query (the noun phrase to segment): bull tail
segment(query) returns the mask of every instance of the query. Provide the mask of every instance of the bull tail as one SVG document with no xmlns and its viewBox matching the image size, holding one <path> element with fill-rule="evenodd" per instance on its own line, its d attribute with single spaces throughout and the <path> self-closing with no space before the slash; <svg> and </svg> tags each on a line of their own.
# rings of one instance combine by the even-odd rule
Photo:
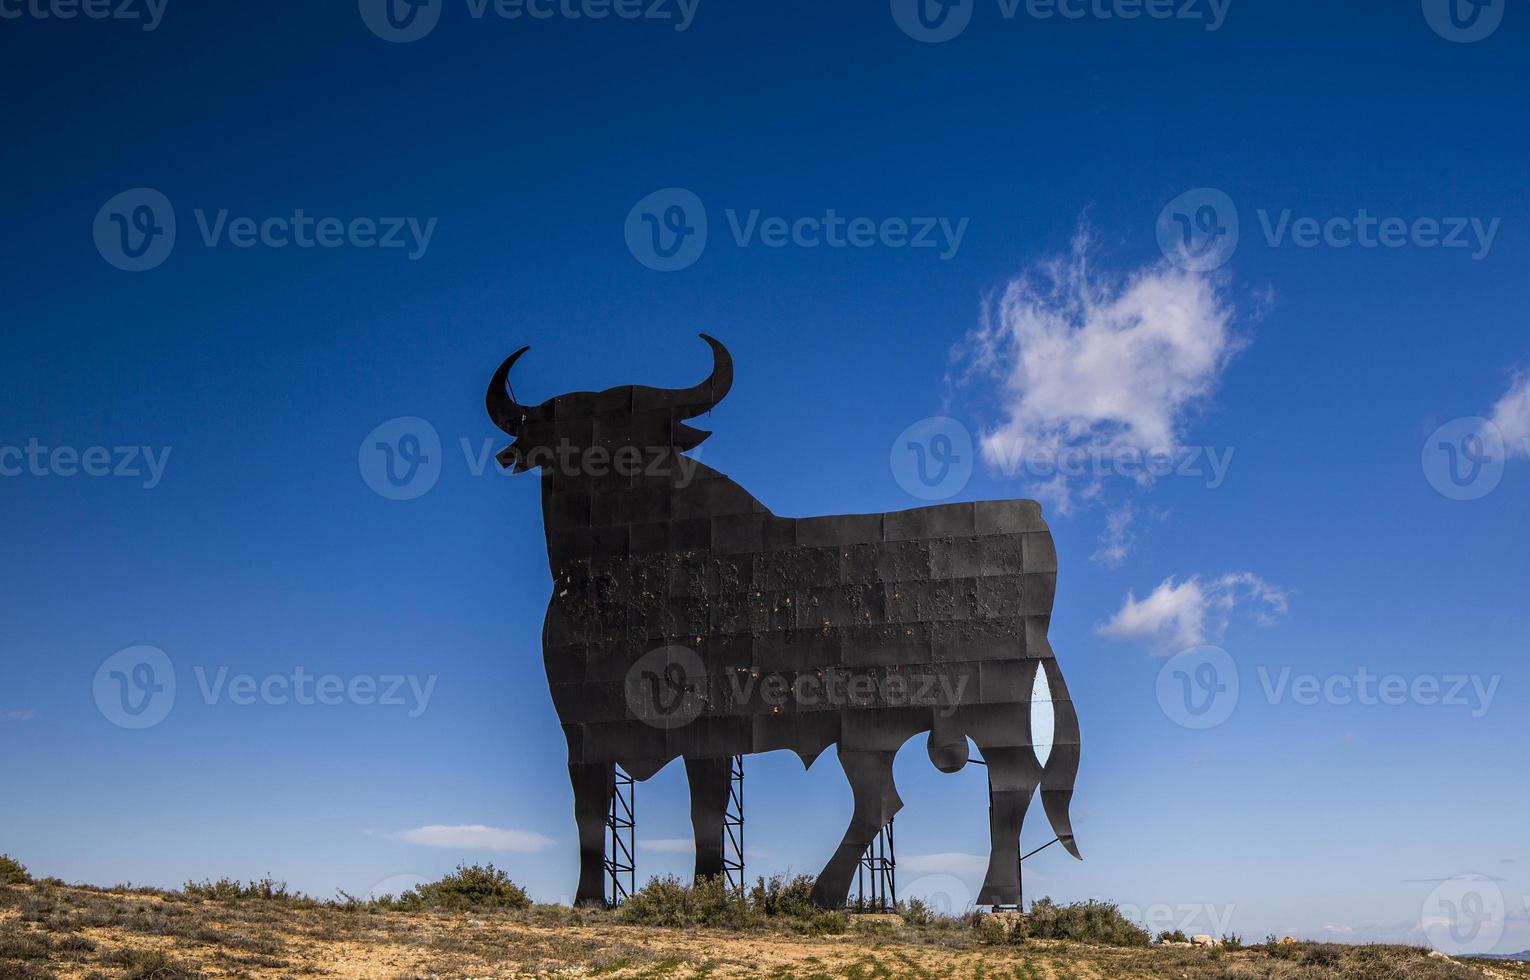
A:
<svg viewBox="0 0 1530 980">
<path fill-rule="evenodd" d="M 1051 751 L 1042 773 L 1041 794 L 1044 811 L 1055 835 L 1071 855 L 1080 860 L 1081 855 L 1075 841 L 1069 811 L 1080 758 L 1080 733 L 1078 720 L 1059 667 L 1053 658 L 1042 659 L 1054 709 L 1054 730 Z"/>
</svg>

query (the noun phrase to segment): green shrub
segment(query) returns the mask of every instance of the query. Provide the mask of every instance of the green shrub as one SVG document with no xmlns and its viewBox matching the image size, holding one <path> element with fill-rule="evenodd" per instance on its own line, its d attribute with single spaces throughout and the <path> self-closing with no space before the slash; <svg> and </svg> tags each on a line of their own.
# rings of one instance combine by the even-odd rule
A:
<svg viewBox="0 0 1530 980">
<path fill-rule="evenodd" d="M 938 916 L 923 900 L 915 897 L 898 904 L 898 911 L 907 925 L 914 926 L 926 926 L 932 924 Z"/>
<path fill-rule="evenodd" d="M 1230 950 L 1235 950 L 1242 949 L 1244 945 L 1241 936 L 1236 933 L 1223 934 L 1221 941 L 1224 948 Z"/>
<path fill-rule="evenodd" d="M 1056 939 L 1121 946 L 1147 946 L 1151 941 L 1148 933 L 1121 914 L 1117 906 L 1112 903 L 1093 901 L 1059 906 L 1044 897 L 1034 902 L 1016 931 L 1035 938 Z"/>
<path fill-rule="evenodd" d="M 793 926 L 796 931 L 812 936 L 844 934 L 848 930 L 849 920 L 845 913 L 838 910 L 819 910 L 811 916 L 795 920 Z"/>
<path fill-rule="evenodd" d="M 393 904 L 403 908 L 424 907 L 453 910 L 468 909 L 495 909 L 526 910 L 532 904 L 525 890 L 513 882 L 505 872 L 489 864 L 485 866 L 459 865 L 455 872 L 447 874 L 437 881 L 419 886 L 413 890 L 405 893 Z"/>
<path fill-rule="evenodd" d="M 113 962 L 124 967 L 123 980 L 200 980 L 204 975 L 174 962 L 161 950 L 122 950 L 103 958 L 108 962 Z"/>
<path fill-rule="evenodd" d="M 749 902 L 752 912 L 769 918 L 784 917 L 813 918 L 821 911 L 812 903 L 812 895 L 815 879 L 807 874 L 793 877 L 777 874 L 768 879 L 761 877 L 750 891 Z"/>
<path fill-rule="evenodd" d="M 624 920 L 635 923 L 675 927 L 700 926 L 742 927 L 749 925 L 752 917 L 749 899 L 728 886 L 722 878 L 707 878 L 688 885 L 675 876 L 655 877 L 633 894 L 620 906 L 619 913 Z"/>
<path fill-rule="evenodd" d="M 1185 943 L 1190 941 L 1180 928 L 1169 931 L 1161 932 L 1157 938 L 1157 942 L 1162 943 Z"/>
<path fill-rule="evenodd" d="M 25 866 L 5 854 L 0 854 L 0 884 L 14 884 L 18 885 L 30 883 L 32 879 Z"/>
<path fill-rule="evenodd" d="M 253 880 L 247 884 L 224 876 L 216 881 L 206 880 L 199 882 L 189 881 L 182 887 L 182 893 L 189 897 L 218 901 L 256 900 L 269 901 L 289 901 L 302 897 L 289 892 L 285 882 L 278 882 L 269 877 L 258 880 Z"/>
</svg>

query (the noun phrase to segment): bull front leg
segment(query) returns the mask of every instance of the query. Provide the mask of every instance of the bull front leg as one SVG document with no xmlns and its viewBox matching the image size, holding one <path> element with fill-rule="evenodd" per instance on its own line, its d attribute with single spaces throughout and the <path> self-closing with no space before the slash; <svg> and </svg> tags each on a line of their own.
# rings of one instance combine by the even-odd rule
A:
<svg viewBox="0 0 1530 980">
<path fill-rule="evenodd" d="M 606 904 L 605 885 L 605 844 L 606 826 L 614 789 L 614 766 L 610 764 L 570 762 L 569 769 L 574 798 L 575 816 L 580 845 L 580 875 L 574 905 Z"/>
<path fill-rule="evenodd" d="M 686 759 L 685 763 L 690 793 L 691 813 L 695 845 L 695 879 L 699 881 L 706 878 L 719 877 L 724 873 L 723 856 L 724 819 L 730 791 L 731 758 L 725 757 L 720 759 Z"/>
<path fill-rule="evenodd" d="M 1020 839 L 1024 816 L 1041 777 L 1040 767 L 1031 746 L 986 747 L 978 744 L 987 766 L 990 794 L 990 858 L 984 882 L 976 901 L 978 905 L 1017 905 L 1020 900 Z"/>
<path fill-rule="evenodd" d="M 854 808 L 851 822 L 840 845 L 816 880 L 812 895 L 813 903 L 822 908 L 838 908 L 845 905 L 858 863 L 876 836 L 903 806 L 894 786 L 892 768 L 895 751 L 847 751 L 841 746 L 838 755 L 853 792 Z"/>
</svg>

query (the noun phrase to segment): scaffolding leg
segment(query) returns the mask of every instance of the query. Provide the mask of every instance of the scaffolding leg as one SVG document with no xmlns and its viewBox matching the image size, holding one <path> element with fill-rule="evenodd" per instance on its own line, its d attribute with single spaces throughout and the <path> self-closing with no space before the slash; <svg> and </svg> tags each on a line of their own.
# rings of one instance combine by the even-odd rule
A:
<svg viewBox="0 0 1530 980">
<path fill-rule="evenodd" d="M 873 840 L 858 864 L 856 875 L 857 891 L 856 910 L 863 912 L 889 912 L 896 909 L 896 863 L 894 842 L 893 821 L 889 820 Z"/>
<path fill-rule="evenodd" d="M 724 845 L 723 864 L 725 879 L 730 888 L 742 891 L 745 885 L 743 775 L 743 756 L 733 756 L 730 761 L 728 804 L 724 814 Z"/>
<path fill-rule="evenodd" d="M 613 789 L 606 829 L 605 867 L 609 886 L 607 901 L 609 908 L 618 906 L 635 891 L 635 784 L 633 779 L 618 767 L 612 767 Z"/>
</svg>

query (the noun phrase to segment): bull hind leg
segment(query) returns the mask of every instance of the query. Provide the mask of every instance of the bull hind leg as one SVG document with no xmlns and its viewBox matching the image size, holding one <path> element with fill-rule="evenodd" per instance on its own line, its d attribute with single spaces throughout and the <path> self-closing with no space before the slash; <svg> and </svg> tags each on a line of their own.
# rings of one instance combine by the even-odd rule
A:
<svg viewBox="0 0 1530 980">
<path fill-rule="evenodd" d="M 575 816 L 580 845 L 580 877 L 575 899 L 576 906 L 591 904 L 605 905 L 605 844 L 606 826 L 613 794 L 614 767 L 609 764 L 570 763 L 569 770 L 574 796 Z"/>
<path fill-rule="evenodd" d="M 816 880 L 812 895 L 813 903 L 822 908 L 837 908 L 845 905 L 859 861 L 878 833 L 888 824 L 903 805 L 894 785 L 892 769 L 895 751 L 847 751 L 841 747 L 839 751 L 840 762 L 852 789 L 854 806 L 851 822 L 840 845 Z"/>
<path fill-rule="evenodd" d="M 1017 905 L 1020 900 L 1020 839 L 1024 816 L 1042 776 L 1041 768 L 1031 746 L 986 747 L 980 744 L 980 749 L 988 768 L 990 795 L 990 858 L 984 882 L 976 901 L 980 905 Z"/>
<path fill-rule="evenodd" d="M 691 802 L 691 815 L 695 844 L 695 880 L 722 876 L 724 872 L 723 845 L 724 819 L 730 791 L 731 759 L 726 757 L 719 759 L 686 759 L 685 763 Z"/>
</svg>

